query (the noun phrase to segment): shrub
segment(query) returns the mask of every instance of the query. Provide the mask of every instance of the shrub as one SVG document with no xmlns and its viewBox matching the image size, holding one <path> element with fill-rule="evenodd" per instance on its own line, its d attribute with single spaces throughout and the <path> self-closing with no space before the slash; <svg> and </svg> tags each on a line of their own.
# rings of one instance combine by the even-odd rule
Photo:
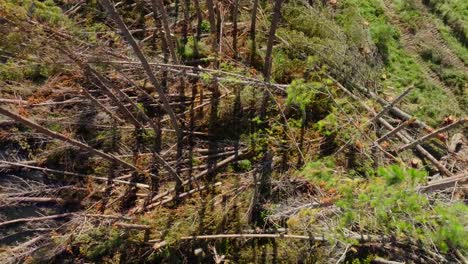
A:
<svg viewBox="0 0 468 264">
<path fill-rule="evenodd" d="M 389 49 L 390 43 L 394 37 L 395 36 L 396 36 L 394 29 L 392 27 L 385 24 L 381 24 L 374 26 L 371 31 L 371 35 L 374 42 L 384 62 L 387 63 L 389 62 Z"/>
</svg>

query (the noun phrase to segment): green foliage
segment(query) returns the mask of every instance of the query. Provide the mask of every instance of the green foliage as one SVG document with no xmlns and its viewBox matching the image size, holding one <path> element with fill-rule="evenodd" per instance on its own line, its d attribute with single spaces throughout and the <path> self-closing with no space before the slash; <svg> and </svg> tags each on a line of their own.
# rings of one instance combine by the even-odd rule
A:
<svg viewBox="0 0 468 264">
<path fill-rule="evenodd" d="M 204 33 L 209 33 L 211 29 L 211 27 L 209 21 L 205 20 L 204 19 L 201 23 L 201 31 Z"/>
<path fill-rule="evenodd" d="M 411 186 L 416 186 L 418 183 L 423 182 L 424 178 L 427 176 L 425 172 L 412 169 L 407 170 L 399 166 L 394 165 L 389 167 L 382 167 L 378 169 L 378 176 L 382 177 L 386 180 L 386 184 L 390 186 L 391 185 L 400 184 L 406 181 L 410 183 Z"/>
<path fill-rule="evenodd" d="M 331 109 L 331 104 L 332 102 L 330 97 L 333 95 L 334 91 L 333 81 L 326 77 L 325 73 L 327 69 L 326 67 L 322 67 L 321 69 L 311 72 L 306 80 L 300 79 L 293 80 L 286 90 L 288 95 L 286 103 L 289 105 L 293 105 L 298 106 L 302 114 L 302 119 L 306 120 L 308 110 L 316 117 L 313 119 L 319 119 L 327 115 Z M 310 56 L 309 61 L 313 60 Z"/>
<path fill-rule="evenodd" d="M 114 151 L 115 146 L 116 142 L 114 141 L 119 141 L 121 137 L 120 133 L 117 130 L 113 129 L 107 129 L 109 130 L 96 131 L 96 133 L 92 141 L 89 142 L 95 147 L 101 148 L 104 151 Z M 153 130 L 147 130 L 143 135 L 143 141 L 147 144 L 152 144 L 153 140 L 155 139 L 152 140 L 151 136 L 155 136 Z"/>
<path fill-rule="evenodd" d="M 238 161 L 237 166 L 238 164 L 238 168 L 242 171 L 250 171 L 252 168 L 252 164 L 250 160 L 245 159 L 243 160 Z"/>
<path fill-rule="evenodd" d="M 10 60 L 3 64 L 0 64 L 0 80 L 21 81 L 24 77 L 24 75 L 22 67 L 21 67 Z"/>
<path fill-rule="evenodd" d="M 397 0 L 396 2 L 396 6 L 399 13 L 400 18 L 405 24 L 412 32 L 415 32 L 420 26 L 424 22 L 421 17 L 418 9 L 415 2 L 411 0 Z"/>
<path fill-rule="evenodd" d="M 389 47 L 391 44 L 391 42 L 397 35 L 395 31 L 391 26 L 384 24 L 377 24 L 376 26 L 372 27 L 371 31 L 371 35 L 374 42 L 378 50 L 384 61 L 384 62 L 388 63 L 389 53 Z"/>
<path fill-rule="evenodd" d="M 209 55 L 209 50 L 203 42 L 199 41 L 197 41 L 195 37 L 189 36 L 187 42 L 184 46 L 182 42 L 179 42 L 178 48 L 178 52 L 184 60 L 201 59 L 205 58 Z"/>
<path fill-rule="evenodd" d="M 427 47 L 421 51 L 421 57 L 425 60 L 438 65 L 442 64 L 443 59 L 442 55 L 443 56 L 439 51 L 429 48 L 431 47 Z"/>
<path fill-rule="evenodd" d="M 250 107 L 252 104 L 254 108 L 255 109 L 260 107 L 262 98 L 262 94 L 259 89 L 252 86 L 246 86 L 241 90 L 240 94 L 241 104 L 244 107 Z"/>
<path fill-rule="evenodd" d="M 301 110 L 305 112 L 307 106 L 312 103 L 314 99 L 318 89 L 322 87 L 322 84 L 317 82 L 311 83 L 306 83 L 303 79 L 294 80 L 288 87 L 287 90 L 288 97 L 287 98 L 287 104 L 294 104 L 299 106 Z"/>
<path fill-rule="evenodd" d="M 94 261 L 100 260 L 105 256 L 111 256 L 115 252 L 120 249 L 124 249 L 125 241 L 126 241 L 119 232 L 117 229 L 98 228 L 91 231 L 76 238 L 75 243 L 80 245 L 80 253 L 88 259 Z"/>
<path fill-rule="evenodd" d="M 435 207 L 435 211 L 438 216 L 438 222 L 439 228 L 432 232 L 433 237 L 440 249 L 444 252 L 454 248 L 464 251 L 468 250 L 468 242 L 466 238 L 468 236 L 468 232 L 465 227 L 468 225 L 468 221 L 466 216 L 468 215 L 468 205 L 461 203 L 456 203 L 450 206 L 447 206 L 440 204 Z"/>
<path fill-rule="evenodd" d="M 379 48 L 381 55 L 387 56 L 386 60 L 385 77 L 382 82 L 386 91 L 399 94 L 409 86 L 414 85 L 416 89 L 408 96 L 409 102 L 405 105 L 405 109 L 424 121 L 432 125 L 437 125 L 447 115 L 454 115 L 456 116 L 461 114 L 457 101 L 454 97 L 449 96 L 443 88 L 435 85 L 426 79 L 424 71 L 421 67 L 401 46 L 399 42 L 399 34 L 395 28 L 388 20 L 383 9 L 381 1 L 375 0 L 364 1 L 350 0 L 345 0 L 343 5 L 354 5 L 358 7 L 362 14 L 370 23 L 370 30 L 373 40 Z"/>
<path fill-rule="evenodd" d="M 51 130 L 56 132 L 60 132 L 62 129 L 62 128 L 61 124 L 57 123 L 51 123 L 53 124 L 49 124 L 48 127 Z"/>
<path fill-rule="evenodd" d="M 343 212 L 340 220 L 341 226 L 337 228 L 353 228 L 371 233 L 375 232 L 400 237 L 410 237 L 418 240 L 429 246 L 434 242 L 443 250 L 457 248 L 463 250 L 468 249 L 468 243 L 463 239 L 468 234 L 464 228 L 467 219 L 463 220 L 466 215 L 468 208 L 465 204 L 444 205 L 440 204 L 433 208 L 426 197 L 416 192 L 416 187 L 425 181 L 426 173 L 418 170 L 402 168 L 394 165 L 378 169 L 376 177 L 372 177 L 366 182 L 362 181 L 354 184 L 349 183 L 338 186 L 342 197 L 336 204 Z"/>
<path fill-rule="evenodd" d="M 5 1 L 0 1 L 0 15 L 11 21 L 0 24 L 0 34 L 2 34 L 2 38 L 0 38 L 0 80 L 9 81 L 21 81 L 25 79 L 37 82 L 42 81 L 59 70 L 58 66 L 54 64 L 54 55 L 48 52 L 48 48 L 44 42 L 43 31 L 38 27 L 32 27 L 28 20 L 31 18 L 50 27 L 69 27 L 71 22 L 62 12 L 60 8 L 54 4 L 53 0 L 48 0 L 44 2 L 35 0 L 26 0 L 22 1 L 10 0 Z M 29 30 L 22 29 L 27 27 Z"/>
<path fill-rule="evenodd" d="M 468 65 L 468 49 L 466 49 L 464 45 L 457 40 L 450 28 L 440 21 L 434 18 L 433 20 L 435 23 L 439 31 L 449 47 L 465 64 L 466 65 Z"/>
<path fill-rule="evenodd" d="M 335 167 L 336 167 L 334 159 L 332 157 L 328 157 L 319 160 L 307 163 L 302 170 L 301 173 L 303 176 L 313 183 L 327 188 L 331 188 L 337 185 L 339 178 L 334 172 Z"/>
<path fill-rule="evenodd" d="M 442 17 L 445 23 L 449 25 L 456 36 L 462 42 L 466 45 L 468 38 L 468 2 L 463 0 L 426 0 L 425 3 L 429 5 L 436 13 Z"/>
<path fill-rule="evenodd" d="M 306 66 L 306 62 L 303 60 L 294 58 L 290 59 L 284 51 L 280 50 L 274 50 L 273 52 L 272 73 L 272 77 L 276 82 L 281 83 L 289 83 L 295 78 L 301 78 L 305 70 Z"/>
<path fill-rule="evenodd" d="M 214 80 L 214 76 L 210 73 L 208 72 L 204 72 L 199 75 L 201 80 L 207 85 L 212 84 L 210 83 Z"/>
<path fill-rule="evenodd" d="M 328 115 L 323 119 L 317 122 L 316 127 L 317 131 L 318 131 L 325 136 L 329 136 L 335 133 L 336 129 L 339 125 L 336 113 L 332 113 Z M 334 111 L 332 112 L 335 112 L 335 108 Z"/>
<path fill-rule="evenodd" d="M 277 64 L 283 65 L 278 72 L 277 76 L 292 75 L 291 80 L 310 71 L 309 56 L 314 58 L 314 66 L 320 66 L 325 65 L 339 73 L 339 80 L 346 82 L 354 82 L 363 84 L 377 78 L 380 66 L 371 53 L 364 20 L 354 5 L 342 5 L 336 12 L 327 5 L 316 4 L 312 6 L 303 4 L 297 1 L 292 1 L 284 5 L 282 12 L 285 26 L 279 29 L 277 33 L 281 40 L 281 51 L 277 51 Z M 366 62 L 371 59 L 375 62 L 371 64 Z M 289 66 L 294 64 L 294 70 Z"/>
</svg>

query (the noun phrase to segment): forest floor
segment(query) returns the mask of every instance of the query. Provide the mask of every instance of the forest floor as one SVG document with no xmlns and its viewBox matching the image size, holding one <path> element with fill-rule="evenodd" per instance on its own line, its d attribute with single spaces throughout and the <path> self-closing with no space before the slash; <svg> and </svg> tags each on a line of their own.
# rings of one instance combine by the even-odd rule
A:
<svg viewBox="0 0 468 264">
<path fill-rule="evenodd" d="M 438 17 L 419 0 L 267 1 L 161 1 L 74 1 L 0 0 L 0 7 L 0 69 L 0 263 L 406 263 L 465 263 L 468 252 L 467 230 L 468 162 L 467 119 L 468 50 Z"/>
</svg>

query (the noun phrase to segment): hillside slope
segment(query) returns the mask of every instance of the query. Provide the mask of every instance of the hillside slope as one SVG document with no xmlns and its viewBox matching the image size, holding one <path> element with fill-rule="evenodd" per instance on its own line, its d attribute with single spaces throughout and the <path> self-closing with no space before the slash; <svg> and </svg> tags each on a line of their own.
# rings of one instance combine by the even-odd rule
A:
<svg viewBox="0 0 468 264">
<path fill-rule="evenodd" d="M 466 32 L 467 19 L 464 1 L 400 0 L 276 1 L 154 0 L 150 1 L 0 0 L 0 111 L 0 263 L 454 263 L 464 263 L 468 254 L 467 212 L 468 148 L 467 135 L 468 84 Z"/>
</svg>

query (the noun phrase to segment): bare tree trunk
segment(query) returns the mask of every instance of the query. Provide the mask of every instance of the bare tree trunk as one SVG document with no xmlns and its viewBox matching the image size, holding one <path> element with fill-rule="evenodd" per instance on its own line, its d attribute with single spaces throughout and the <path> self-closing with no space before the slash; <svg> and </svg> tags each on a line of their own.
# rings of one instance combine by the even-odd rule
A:
<svg viewBox="0 0 468 264">
<path fill-rule="evenodd" d="M 413 118 L 405 121 L 398 126 L 394 129 L 390 131 L 386 134 L 375 141 L 374 144 L 379 144 L 387 140 L 403 129 L 405 128 L 414 122 L 416 120 Z"/>
<path fill-rule="evenodd" d="M 282 0 L 275 0 L 275 2 L 272 19 L 268 37 L 267 48 L 265 58 L 264 69 L 263 73 L 265 82 L 269 83 L 270 82 L 272 63 L 272 52 L 273 46 L 275 39 L 276 30 L 280 21 Z M 263 95 L 262 104 L 260 112 L 260 119 L 264 120 L 269 99 L 269 91 L 265 90 Z"/>
<path fill-rule="evenodd" d="M 273 44 L 275 40 L 276 29 L 277 29 L 280 20 L 282 0 L 276 0 L 275 3 L 274 8 L 273 15 L 269 32 L 267 47 L 265 58 L 265 63 L 263 75 L 266 82 L 270 81 L 272 62 L 272 54 Z"/>
<path fill-rule="evenodd" d="M 447 131 L 456 127 L 464 124 L 468 122 L 468 118 L 463 118 L 465 119 L 461 119 L 458 121 L 436 130 L 412 142 L 405 145 L 399 149 L 398 150 L 398 151 L 402 151 L 413 147 L 431 138 L 436 136 L 441 133 Z"/>
<path fill-rule="evenodd" d="M 33 222 L 49 220 L 63 218 L 69 217 L 73 215 L 72 213 L 66 213 L 62 214 L 54 215 L 42 217 L 22 218 L 20 218 L 8 221 L 2 222 L 0 223 L 0 227 L 3 227 L 14 224 L 23 223 Z"/>
<path fill-rule="evenodd" d="M 13 119 L 18 122 L 39 132 L 52 138 L 57 139 L 84 150 L 88 151 L 109 161 L 118 163 L 129 169 L 134 170 L 138 170 L 136 167 L 110 154 L 105 153 L 99 150 L 95 149 L 90 146 L 86 144 L 73 139 L 67 137 L 59 133 L 50 130 L 37 124 L 30 120 L 9 111 L 0 107 L 0 114 L 4 115 Z"/>
<path fill-rule="evenodd" d="M 164 6 L 163 0 L 152 0 L 153 7 L 153 11 L 154 10 L 158 9 L 159 13 L 161 16 L 161 20 L 164 30 L 165 37 L 167 45 L 169 49 L 172 59 L 173 62 L 177 64 L 178 62 L 177 55 L 175 51 L 174 43 L 173 39 L 171 35 L 171 31 L 169 25 L 167 14 L 166 10 Z"/>
<path fill-rule="evenodd" d="M 142 52 L 138 45 L 132 36 L 122 19 L 118 14 L 114 6 L 110 0 L 101 0 L 102 4 L 112 18 L 116 23 L 129 44 L 133 49 L 135 53 L 141 62 L 143 68 L 148 76 L 150 81 L 155 88 L 159 95 L 160 99 L 163 103 L 163 107 L 170 118 L 172 126 L 176 131 L 177 135 L 181 136 L 182 132 L 180 128 L 175 114 L 164 91 L 160 85 L 153 72 L 146 58 Z"/>
<path fill-rule="evenodd" d="M 192 30 L 190 18 L 190 0 L 183 0 L 184 2 L 184 20 L 182 28 L 182 41 L 183 45 L 186 45 L 188 41 L 188 35 L 189 31 L 191 34 Z"/>
<path fill-rule="evenodd" d="M 203 16 L 201 11 L 200 4 L 199 0 L 194 0 L 194 2 L 197 18 L 197 24 L 196 39 L 195 37 L 194 41 L 199 41 L 201 38 L 202 30 L 202 26 Z"/>
<path fill-rule="evenodd" d="M 233 40 L 232 44 L 234 55 L 234 59 L 238 59 L 237 37 L 238 32 L 237 20 L 238 18 L 239 0 L 234 0 L 234 4 L 232 12 L 233 30 L 233 34 L 232 32 L 233 38 Z"/>
<path fill-rule="evenodd" d="M 258 1 L 260 0 L 254 0 L 254 3 L 252 9 L 251 23 L 250 30 L 251 50 L 249 62 L 249 65 L 252 66 L 254 62 L 256 51 L 256 20 L 258 5 Z"/>
<path fill-rule="evenodd" d="M 109 180 L 109 178 L 101 177 L 90 175 L 86 175 L 72 172 L 56 170 L 52 169 L 34 166 L 29 165 L 20 163 L 7 162 L 7 161 L 0 160 L 0 163 L 9 164 L 7 165 L 21 167 L 32 169 L 40 171 L 53 173 L 71 176 L 85 178 L 89 178 L 102 181 L 117 183 L 129 185 L 135 185 L 141 188 L 151 188 L 148 185 L 139 183 L 133 183 L 126 181 L 115 179 Z"/>
<path fill-rule="evenodd" d="M 89 98 L 92 103 L 94 104 L 99 108 L 100 108 L 112 118 L 119 123 L 122 124 L 125 122 L 121 119 L 105 106 L 101 103 L 88 92 L 86 88 L 81 89 L 81 90 L 85 95 L 85 96 Z"/>
<path fill-rule="evenodd" d="M 210 25 L 210 31 L 213 36 L 216 34 L 216 18 L 214 1 L 212 0 L 206 0 L 206 4 L 208 12 L 208 18 Z"/>
<path fill-rule="evenodd" d="M 170 53 L 168 45 L 162 28 L 161 16 L 158 12 L 157 7 L 156 5 L 152 4 L 153 16 L 157 33 L 161 42 L 161 46 L 163 54 L 163 60 L 166 65 L 169 61 Z M 162 69 L 163 71 L 163 77 L 161 83 L 163 87 L 163 91 L 167 89 L 167 84 L 168 70 L 166 69 Z"/>
</svg>

